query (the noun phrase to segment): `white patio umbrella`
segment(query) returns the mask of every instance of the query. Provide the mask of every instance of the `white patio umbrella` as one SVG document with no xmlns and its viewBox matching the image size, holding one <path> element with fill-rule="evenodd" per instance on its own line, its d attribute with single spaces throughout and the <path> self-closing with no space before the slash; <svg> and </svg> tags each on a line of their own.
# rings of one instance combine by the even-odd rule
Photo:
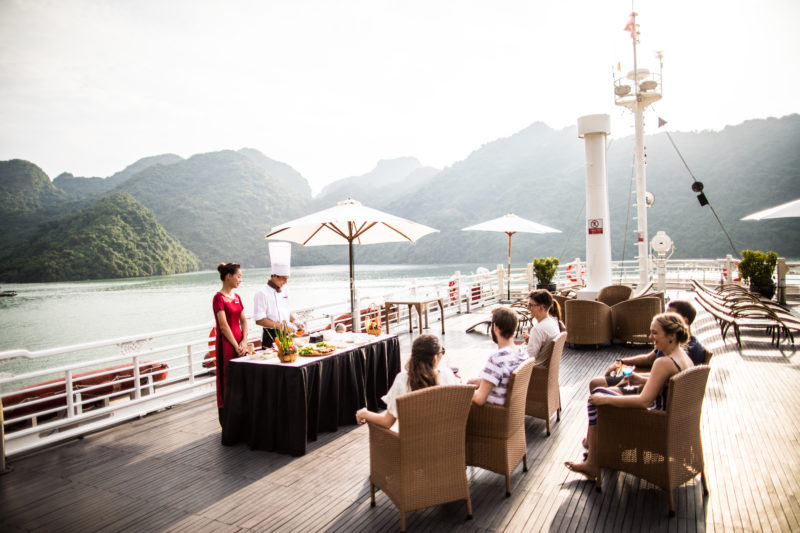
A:
<svg viewBox="0 0 800 533">
<path fill-rule="evenodd" d="M 800 217 L 800 198 L 799 198 L 792 201 L 747 215 L 747 216 L 740 219 L 744 221 L 780 218 L 796 217 Z"/>
<path fill-rule="evenodd" d="M 371 244 L 408 241 L 413 242 L 428 234 L 439 230 L 365 206 L 359 202 L 348 198 L 335 206 L 285 223 L 272 228 L 265 238 L 295 242 L 305 246 L 315 246 L 334 245 L 347 243 L 349 247 L 349 262 L 351 309 L 351 319 L 354 327 L 358 316 L 356 312 L 354 278 L 353 244 Z"/>
<path fill-rule="evenodd" d="M 508 235 L 508 299 L 510 299 L 511 239 L 512 235 L 518 232 L 535 233 L 541 234 L 548 233 L 561 233 L 560 230 L 525 219 L 510 213 L 504 216 L 462 229 L 462 231 L 488 231 L 503 232 Z"/>
</svg>

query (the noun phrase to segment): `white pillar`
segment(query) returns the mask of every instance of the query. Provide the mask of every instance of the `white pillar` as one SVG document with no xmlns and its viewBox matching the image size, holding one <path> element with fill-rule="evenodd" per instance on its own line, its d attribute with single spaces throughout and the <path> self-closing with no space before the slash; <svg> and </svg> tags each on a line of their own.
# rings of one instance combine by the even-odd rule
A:
<svg viewBox="0 0 800 533">
<path fill-rule="evenodd" d="M 611 284 L 611 257 L 610 228 L 606 163 L 606 138 L 610 131 L 610 116 L 605 114 L 583 116 L 578 119 L 578 136 L 585 139 L 586 173 L 586 263 L 586 288 L 578 291 L 578 297 L 584 299 L 594 299 L 602 288 Z"/>
<path fill-rule="evenodd" d="M 640 103 L 634 108 L 635 120 L 635 161 L 637 184 L 636 196 L 637 202 L 637 241 L 639 268 L 639 286 L 644 286 L 649 280 L 649 262 L 648 239 L 647 210 L 645 195 L 646 195 L 646 175 L 644 155 L 644 128 L 643 111 L 645 106 Z"/>
</svg>

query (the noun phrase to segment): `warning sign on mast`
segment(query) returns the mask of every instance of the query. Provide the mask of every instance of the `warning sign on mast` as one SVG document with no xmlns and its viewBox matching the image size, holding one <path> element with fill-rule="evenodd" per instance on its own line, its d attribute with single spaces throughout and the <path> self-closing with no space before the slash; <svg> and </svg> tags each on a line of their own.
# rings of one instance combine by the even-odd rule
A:
<svg viewBox="0 0 800 533">
<path fill-rule="evenodd" d="M 599 234 L 603 234 L 603 219 L 588 219 L 588 235 Z"/>
</svg>

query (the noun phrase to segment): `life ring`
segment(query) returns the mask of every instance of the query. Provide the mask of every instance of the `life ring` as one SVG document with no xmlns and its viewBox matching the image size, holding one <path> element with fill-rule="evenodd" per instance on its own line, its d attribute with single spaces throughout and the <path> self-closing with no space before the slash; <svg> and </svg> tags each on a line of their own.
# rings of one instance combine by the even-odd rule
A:
<svg viewBox="0 0 800 533">
<path fill-rule="evenodd" d="M 722 275 L 724 280 L 729 281 L 738 282 L 741 280 L 737 277 L 734 277 L 731 281 L 728 277 L 728 271 L 726 267 L 722 267 Z"/>
<path fill-rule="evenodd" d="M 585 266 L 582 264 L 580 264 L 580 270 L 578 270 L 578 264 L 574 263 L 570 263 L 567 267 L 566 271 L 566 275 L 569 281 L 574 283 L 584 279 L 585 274 Z"/>
<path fill-rule="evenodd" d="M 202 365 L 205 368 L 216 368 L 216 328 L 212 327 L 209 334 L 209 339 L 208 344 L 209 350 L 204 358 Z"/>
<path fill-rule="evenodd" d="M 480 285 L 474 285 L 471 289 L 471 302 L 473 303 L 477 303 L 481 298 L 482 289 Z"/>
<path fill-rule="evenodd" d="M 458 287 L 457 289 L 455 280 L 451 279 L 449 282 L 449 296 L 451 301 L 456 302 L 458 299 Z"/>
</svg>

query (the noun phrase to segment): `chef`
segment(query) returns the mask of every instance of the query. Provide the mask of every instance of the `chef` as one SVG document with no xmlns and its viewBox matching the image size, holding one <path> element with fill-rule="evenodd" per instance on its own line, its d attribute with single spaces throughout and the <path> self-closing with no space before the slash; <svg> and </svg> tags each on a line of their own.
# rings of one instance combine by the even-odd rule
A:
<svg viewBox="0 0 800 533">
<path fill-rule="evenodd" d="M 269 242 L 269 248 L 271 267 L 271 275 L 266 285 L 254 295 L 254 318 L 256 324 L 263 327 L 262 340 L 262 346 L 267 347 L 272 346 L 277 330 L 285 322 L 290 333 L 302 328 L 296 317 L 290 310 L 289 297 L 286 285 L 289 281 L 291 258 L 291 245 L 287 242 Z"/>
</svg>

